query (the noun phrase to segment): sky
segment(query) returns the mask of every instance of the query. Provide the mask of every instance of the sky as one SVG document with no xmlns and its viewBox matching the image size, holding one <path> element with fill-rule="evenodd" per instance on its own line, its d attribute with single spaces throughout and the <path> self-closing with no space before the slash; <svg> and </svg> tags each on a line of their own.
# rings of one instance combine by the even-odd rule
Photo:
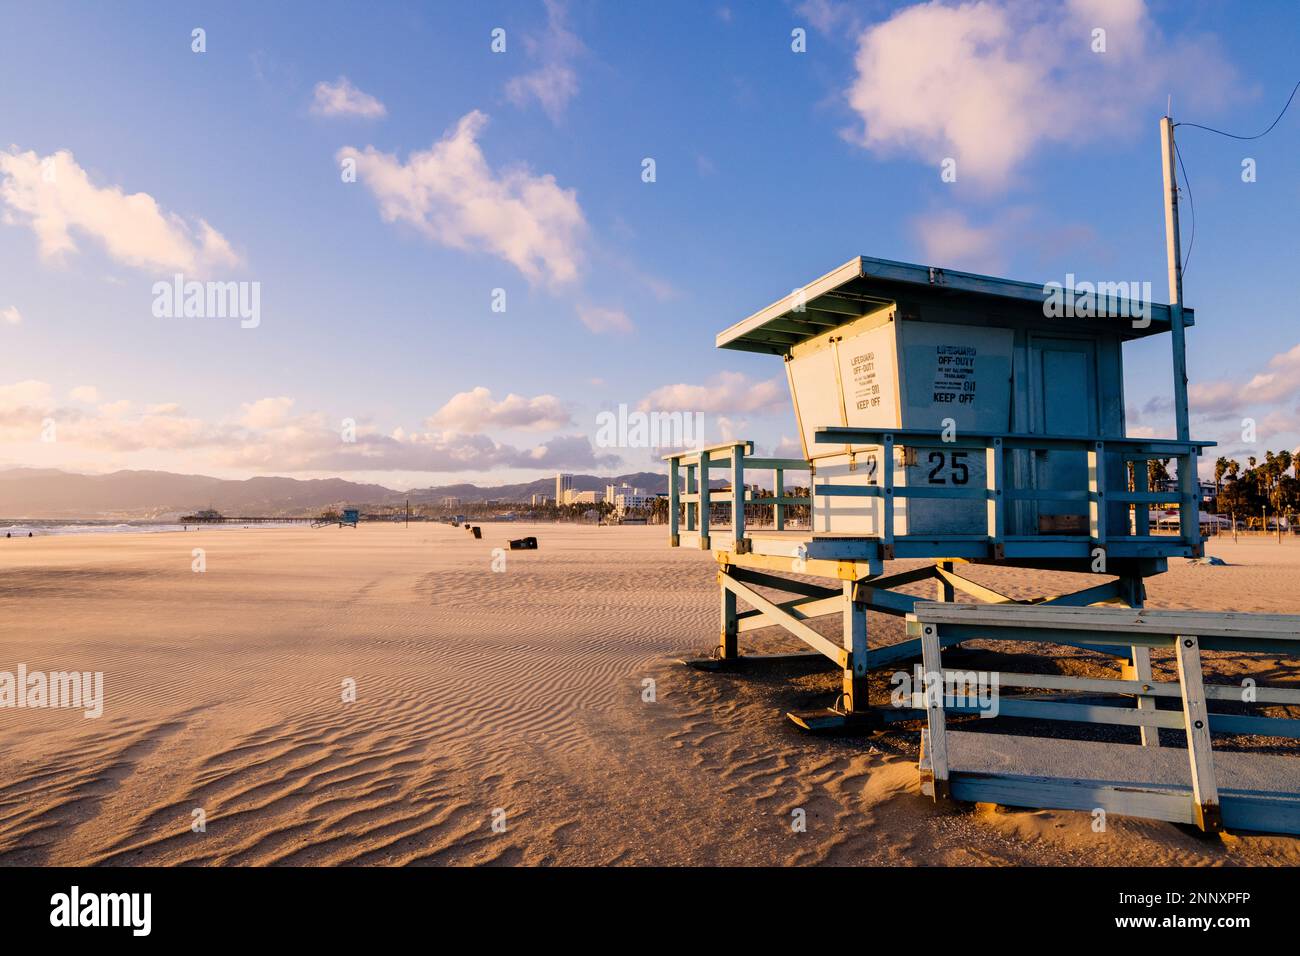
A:
<svg viewBox="0 0 1300 956">
<path fill-rule="evenodd" d="M 598 415 L 617 408 L 702 414 L 706 440 L 753 439 L 760 453 L 798 453 L 793 411 L 778 358 L 714 349 L 715 333 L 859 254 L 1035 281 L 1150 281 L 1157 301 L 1168 301 L 1158 121 L 1170 102 L 1175 120 L 1253 136 L 1274 120 L 1300 75 L 1300 1 L 1256 0 L 1236 4 L 1115 0 L 898 4 L 809 0 L 342 3 L 0 3 L 0 464 L 100 473 L 138 467 L 221 476 L 345 477 L 400 489 L 464 481 L 498 485 L 561 471 L 608 474 L 660 469 L 664 448 L 619 448 L 601 440 Z M 1186 301 L 1198 318 L 1187 337 L 1193 432 L 1238 459 L 1300 444 L 1300 308 L 1293 287 L 1300 260 L 1300 97 L 1268 137 L 1244 142 L 1185 126 L 1176 132 L 1191 191 L 1182 204 Z M 1169 337 L 1159 335 L 1125 346 L 1128 434 L 1171 438 Z M 194 316 L 165 292 L 177 281 L 241 293 L 242 312 Z"/>
</svg>

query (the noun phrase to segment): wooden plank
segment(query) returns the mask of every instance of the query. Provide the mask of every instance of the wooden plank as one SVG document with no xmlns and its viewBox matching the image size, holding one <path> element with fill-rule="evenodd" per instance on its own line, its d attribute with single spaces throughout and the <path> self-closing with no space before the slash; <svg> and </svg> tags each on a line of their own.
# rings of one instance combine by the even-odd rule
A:
<svg viewBox="0 0 1300 956">
<path fill-rule="evenodd" d="M 818 599 L 805 597 L 798 600 L 780 603 L 776 606 L 801 621 L 840 612 L 842 601 L 840 597 Z M 761 611 L 756 610 L 739 613 L 738 630 L 742 633 L 774 626 Z"/>
<path fill-rule="evenodd" d="M 1198 612 L 1118 608 L 971 604 L 947 604 L 924 602 L 917 607 L 918 617 L 926 622 L 962 624 L 974 623 L 1005 627 L 1031 627 L 1101 631 L 1117 633 L 1155 633 L 1166 635 L 1193 633 L 1199 637 L 1216 636 L 1290 640 L 1300 639 L 1300 616 L 1231 612 Z"/>
<path fill-rule="evenodd" d="M 1165 727 L 1176 730 L 1183 726 L 1183 718 L 1177 711 L 1140 711 L 1126 707 L 1083 704 L 1000 696 L 998 700 L 998 716 L 1139 727 Z"/>
<path fill-rule="evenodd" d="M 1136 783 L 1126 783 L 1122 786 L 1066 778 L 1001 774 L 978 774 L 955 770 L 949 783 L 952 799 L 967 802 L 994 803 L 1013 807 L 1046 808 L 1091 812 L 1099 808 L 1107 813 L 1189 824 L 1194 823 L 1191 801 L 1186 793 L 1167 788 L 1145 787 Z"/>
<path fill-rule="evenodd" d="M 728 575 L 722 575 L 721 579 L 724 586 L 750 605 L 763 612 L 769 619 L 843 667 L 849 667 L 848 653 L 828 639 L 780 608 L 774 603 Z"/>
<path fill-rule="evenodd" d="M 944 706 L 941 693 L 926 693 L 925 698 L 930 762 L 935 801 L 947 799 L 949 795 L 948 784 L 948 755 Z M 942 675 L 943 671 L 938 626 L 928 624 L 922 627 L 921 642 L 923 668 L 926 674 Z"/>
<path fill-rule="evenodd" d="M 1205 701 L 1199 646 L 1196 636 L 1181 635 L 1176 643 L 1176 657 L 1181 690 L 1197 822 L 1201 829 L 1208 832 L 1215 832 L 1221 828 L 1218 791 L 1215 776 L 1208 712 Z"/>
</svg>

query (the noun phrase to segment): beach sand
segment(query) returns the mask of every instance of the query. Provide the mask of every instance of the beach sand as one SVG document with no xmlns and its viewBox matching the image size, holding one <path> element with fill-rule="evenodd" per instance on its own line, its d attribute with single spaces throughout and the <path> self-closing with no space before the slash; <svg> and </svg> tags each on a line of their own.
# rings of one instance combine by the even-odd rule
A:
<svg viewBox="0 0 1300 956">
<path fill-rule="evenodd" d="M 258 529 L 0 539 L 0 669 L 103 671 L 105 703 L 98 720 L 69 709 L 0 709 L 0 864 L 1030 864 L 1132 865 L 1300 863 L 1300 839 L 1259 835 L 1205 836 L 1187 827 L 1112 816 L 1105 833 L 1094 833 L 1088 814 L 935 804 L 918 793 L 915 729 L 845 738 L 808 737 L 783 718 L 786 710 L 829 705 L 838 675 L 799 664 L 750 674 L 701 674 L 674 662 L 716 643 L 718 599 L 711 555 L 667 547 L 664 528 L 484 524 L 482 541 L 443 524 L 363 525 L 356 529 Z M 1300 543 L 1223 542 L 1210 545 L 1230 567 L 1196 567 L 1179 560 L 1147 586 L 1152 607 L 1300 612 Z M 980 568 L 973 576 L 1007 588 L 1049 593 L 1082 586 L 1071 576 Z M 506 553 L 504 571 L 493 571 L 494 549 L 526 533 L 539 537 L 540 551 Z M 775 630 L 742 636 L 744 650 L 798 649 Z M 901 638 L 901 621 L 871 615 L 871 641 Z M 1102 675 L 1100 658 L 1077 651 L 1072 666 Z M 790 827 L 796 808 L 806 811 L 806 833 Z M 204 548 L 205 572 L 192 571 L 194 548 Z M 356 681 L 355 703 L 342 699 L 348 679 Z"/>
</svg>

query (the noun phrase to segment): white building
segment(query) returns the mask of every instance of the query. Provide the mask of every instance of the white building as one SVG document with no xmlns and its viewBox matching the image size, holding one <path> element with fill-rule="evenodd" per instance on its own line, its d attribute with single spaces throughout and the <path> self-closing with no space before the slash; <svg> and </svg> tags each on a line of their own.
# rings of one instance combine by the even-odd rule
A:
<svg viewBox="0 0 1300 956">
<path fill-rule="evenodd" d="M 557 473 L 556 480 L 555 502 L 559 505 L 569 504 L 573 486 L 573 474 Z"/>
<path fill-rule="evenodd" d="M 617 494 L 613 500 L 615 505 L 616 513 L 621 516 L 629 511 L 647 509 L 651 507 L 656 496 L 646 494 L 640 489 L 633 489 L 628 492 Z"/>
</svg>

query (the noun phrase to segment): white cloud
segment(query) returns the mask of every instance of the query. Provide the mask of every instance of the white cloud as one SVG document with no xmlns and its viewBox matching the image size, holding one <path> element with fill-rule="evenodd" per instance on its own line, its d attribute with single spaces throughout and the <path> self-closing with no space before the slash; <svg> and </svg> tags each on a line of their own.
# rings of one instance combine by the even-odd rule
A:
<svg viewBox="0 0 1300 956">
<path fill-rule="evenodd" d="M 1005 257 L 1004 250 L 1012 245 L 1017 227 L 1022 226 L 1028 218 L 1029 210 L 1011 207 L 983 224 L 973 223 L 965 214 L 957 210 L 945 210 L 922 214 L 913 218 L 910 225 L 921 245 L 925 262 L 948 268 L 993 274 L 1001 270 Z M 1040 235 L 1047 235 L 1045 226 Z"/>
<path fill-rule="evenodd" d="M 406 163 L 369 146 L 363 151 L 348 146 L 338 152 L 338 159 L 354 159 L 358 173 L 377 200 L 384 221 L 406 223 L 437 242 L 456 249 L 485 250 L 511 263 L 532 281 L 545 280 L 556 284 L 570 282 L 579 275 L 587 224 L 574 190 L 561 188 L 551 174 L 535 175 L 522 166 L 493 171 L 476 140 L 488 121 L 487 115 L 475 110 L 465 116 L 427 151 L 411 153 Z"/>
<path fill-rule="evenodd" d="M 599 334 L 608 333 L 630 333 L 633 329 L 633 323 L 623 310 L 619 309 L 580 305 L 577 310 L 579 319 L 591 332 Z"/>
<path fill-rule="evenodd" d="M 527 398 L 511 393 L 499 401 L 494 400 L 489 389 L 480 386 L 469 391 L 458 393 L 428 419 L 426 424 L 430 427 L 452 429 L 464 432 L 471 432 L 493 427 L 550 430 L 562 428 L 572 423 L 572 418 L 559 399 L 551 395 L 542 395 L 532 398 Z"/>
<path fill-rule="evenodd" d="M 22 316 L 16 306 L 10 306 L 0 311 L 0 320 L 3 320 L 6 324 L 17 325 L 22 322 Z"/>
<path fill-rule="evenodd" d="M 35 447 L 45 453 L 87 453 L 102 461 L 109 457 L 127 467 L 135 453 L 150 453 L 148 467 L 158 467 L 158 454 L 175 456 L 170 467 L 190 471 L 198 467 L 264 472 L 485 472 L 504 468 L 549 470 L 605 467 L 618 464 L 617 456 L 597 451 L 585 435 L 558 435 L 534 446 L 521 448 L 497 441 L 485 434 L 449 429 L 409 432 L 399 428 L 386 434 L 364 423 L 357 427 L 354 441 L 345 441 L 338 420 L 317 412 L 293 415 L 291 398 L 280 396 L 243 404 L 236 415 L 211 421 L 184 414 L 176 403 L 140 405 L 125 399 L 102 403 L 93 409 L 57 406 L 48 383 L 31 380 L 0 386 L 0 451 L 7 441 L 21 447 L 25 456 Z M 554 424 L 569 425 L 568 415 L 554 409 L 550 396 L 528 399 L 510 396 L 490 408 L 491 424 L 513 428 L 530 421 L 539 426 L 548 414 Z M 56 421 L 58 442 L 45 446 L 38 440 L 46 418 Z"/>
<path fill-rule="evenodd" d="M 1266 369 L 1243 381 L 1236 382 L 1224 379 L 1191 383 L 1188 389 L 1189 407 L 1194 411 L 1213 417 L 1239 413 L 1249 406 L 1266 407 L 1285 403 L 1300 396 L 1300 343 L 1288 350 L 1274 355 L 1269 361 Z"/>
<path fill-rule="evenodd" d="M 45 157 L 13 147 L 0 153 L 0 200 L 12 218 L 33 228 L 42 257 L 56 262 L 78 249 L 73 233 L 87 236 L 101 244 L 110 257 L 125 265 L 145 270 L 174 270 L 201 275 L 219 267 L 237 264 L 238 259 L 226 238 L 201 219 L 191 223 L 165 210 L 146 192 L 127 194 L 118 186 L 97 187 L 69 151 L 64 150 Z"/>
<path fill-rule="evenodd" d="M 536 70 L 510 79 L 505 86 L 506 95 L 516 106 L 523 108 L 535 100 L 555 123 L 561 119 L 570 101 L 579 91 L 578 77 L 571 63 L 583 50 L 582 42 L 565 26 L 566 6 L 558 0 L 545 0 L 547 12 L 547 29 L 540 37 L 527 37 L 525 42 L 530 54 L 542 61 Z"/>
<path fill-rule="evenodd" d="M 722 415 L 769 412 L 785 407 L 788 399 L 788 388 L 784 379 L 754 380 L 742 373 L 725 371 L 708 385 L 675 384 L 663 386 L 649 393 L 638 405 L 641 411 L 658 410 L 700 412 Z"/>
<path fill-rule="evenodd" d="M 239 418 L 239 423 L 249 428 L 259 429 L 276 427 L 285 423 L 288 419 L 294 400 L 286 396 L 264 398 L 251 403 L 242 404 L 242 412 Z"/>
<path fill-rule="evenodd" d="M 388 114 L 385 105 L 375 97 L 356 88 L 346 76 L 341 76 L 333 83 L 322 81 L 317 83 L 314 89 L 314 96 L 311 108 L 313 114 L 327 117 L 350 116 L 365 118 L 382 118 Z"/>
<path fill-rule="evenodd" d="M 83 385 L 75 387 L 70 391 L 69 396 L 71 400 L 91 404 L 99 402 L 99 394 L 98 390 L 95 386 Z"/>
<path fill-rule="evenodd" d="M 849 136 L 866 148 L 884 153 L 906 151 L 937 167 L 947 156 L 956 159 L 958 180 L 1000 186 L 1037 147 L 1049 142 L 1085 142 L 1131 125 L 1147 100 L 1176 85 L 1195 94 L 1204 108 L 1221 101 L 1233 74 L 1210 41 L 1166 40 L 1148 17 L 1143 0 L 1074 0 L 1049 4 L 981 2 L 952 5 L 934 2 L 908 7 L 860 34 L 855 64 L 857 75 L 848 92 L 848 102 L 864 123 Z M 1106 52 L 1096 54 L 1090 47 L 1093 29 L 1106 30 Z"/>
</svg>

